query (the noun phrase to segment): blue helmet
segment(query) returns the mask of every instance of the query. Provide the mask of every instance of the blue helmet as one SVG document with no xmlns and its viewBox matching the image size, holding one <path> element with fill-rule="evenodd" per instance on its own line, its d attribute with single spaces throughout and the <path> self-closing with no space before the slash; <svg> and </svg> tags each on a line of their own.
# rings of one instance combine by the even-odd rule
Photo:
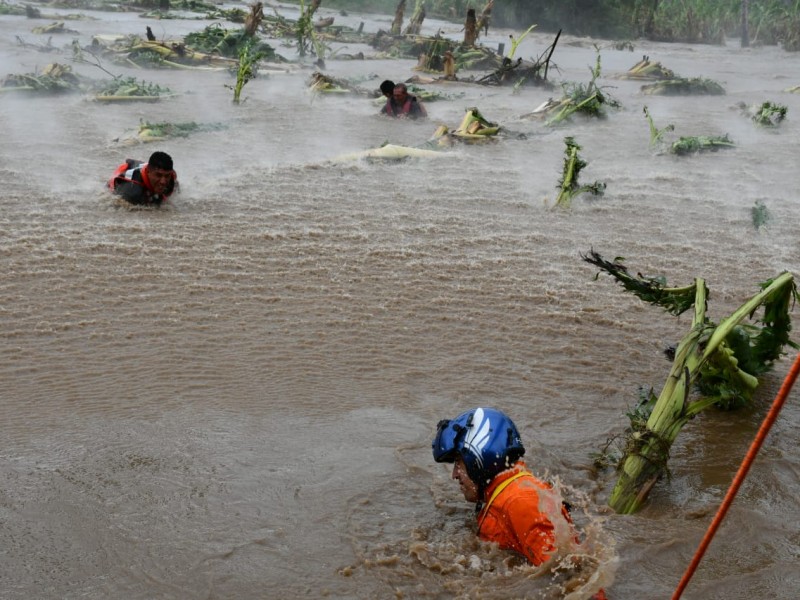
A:
<svg viewBox="0 0 800 600">
<path fill-rule="evenodd" d="M 492 408 L 477 408 L 463 413 L 452 420 L 442 420 L 438 423 L 436 436 L 432 444 L 433 456 L 436 462 L 453 463 L 458 455 L 463 459 L 469 476 L 482 491 L 499 472 L 511 467 L 525 452 L 518 430 L 510 418 L 500 411 Z"/>
</svg>

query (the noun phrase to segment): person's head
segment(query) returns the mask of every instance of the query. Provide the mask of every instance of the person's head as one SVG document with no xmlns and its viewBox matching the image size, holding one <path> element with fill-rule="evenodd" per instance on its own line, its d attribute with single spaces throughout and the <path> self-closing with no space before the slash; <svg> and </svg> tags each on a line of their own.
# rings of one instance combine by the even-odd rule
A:
<svg viewBox="0 0 800 600">
<path fill-rule="evenodd" d="M 518 431 L 512 420 L 499 410 L 479 407 L 461 414 L 454 419 L 439 421 L 436 435 L 432 443 L 433 456 L 436 462 L 454 463 L 453 478 L 458 480 L 465 497 L 468 501 L 478 501 L 486 488 L 498 473 L 511 467 L 524 455 L 525 450 Z"/>
<path fill-rule="evenodd" d="M 390 80 L 384 80 L 380 85 L 380 90 L 383 96 L 388 98 L 392 97 L 395 86 L 394 82 Z"/>
<path fill-rule="evenodd" d="M 405 103 L 408 96 L 408 92 L 407 87 L 404 83 L 398 83 L 394 85 L 393 92 L 393 99 L 399 103 Z"/>
<path fill-rule="evenodd" d="M 173 164 L 172 158 L 165 152 L 157 151 L 150 155 L 147 165 L 147 177 L 151 185 L 156 193 L 165 193 L 174 177 Z"/>
</svg>

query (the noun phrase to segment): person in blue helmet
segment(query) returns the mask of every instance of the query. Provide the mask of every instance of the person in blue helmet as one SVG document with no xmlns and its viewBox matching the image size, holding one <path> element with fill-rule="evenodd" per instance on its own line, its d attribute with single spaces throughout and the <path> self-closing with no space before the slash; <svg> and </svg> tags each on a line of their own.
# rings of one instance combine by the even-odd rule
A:
<svg viewBox="0 0 800 600">
<path fill-rule="evenodd" d="M 432 443 L 433 458 L 436 462 L 453 464 L 452 478 L 458 480 L 465 500 L 476 503 L 477 533 L 482 540 L 497 543 L 501 548 L 515 551 L 537 566 L 547 561 L 556 550 L 556 540 L 575 540 L 576 535 L 568 510 L 549 484 L 535 477 L 521 459 L 525 452 L 518 430 L 511 419 L 498 409 L 480 407 L 462 413 L 454 419 L 439 421 L 436 435 Z M 595 600 L 605 600 L 605 593 L 601 591 L 591 598 Z"/>
</svg>

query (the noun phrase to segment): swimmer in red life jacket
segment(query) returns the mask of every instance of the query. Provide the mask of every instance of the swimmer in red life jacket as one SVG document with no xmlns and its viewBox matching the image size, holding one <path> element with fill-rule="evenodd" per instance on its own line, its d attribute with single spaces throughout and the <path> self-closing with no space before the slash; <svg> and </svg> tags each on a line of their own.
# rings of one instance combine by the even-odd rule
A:
<svg viewBox="0 0 800 600">
<path fill-rule="evenodd" d="M 146 163 L 137 160 L 129 159 L 117 168 L 108 183 L 108 187 L 116 194 L 132 204 L 159 206 L 178 190 L 177 174 L 173 169 L 173 160 L 166 152 L 155 151 Z"/>
<path fill-rule="evenodd" d="M 408 94 L 407 86 L 403 83 L 395 83 L 392 92 L 392 96 L 388 98 L 386 104 L 381 110 L 381 114 L 396 118 L 405 118 L 412 119 L 427 118 L 427 111 L 420 101 L 415 96 Z"/>
</svg>

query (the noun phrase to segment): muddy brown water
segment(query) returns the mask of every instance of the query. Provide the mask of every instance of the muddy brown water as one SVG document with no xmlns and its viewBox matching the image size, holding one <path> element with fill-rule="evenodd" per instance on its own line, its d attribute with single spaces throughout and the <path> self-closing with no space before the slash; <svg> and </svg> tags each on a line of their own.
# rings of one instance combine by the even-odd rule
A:
<svg viewBox="0 0 800 600">
<path fill-rule="evenodd" d="M 136 70 L 107 65 L 112 71 L 167 85 L 181 95 L 157 104 L 100 105 L 75 96 L 39 98 L 0 94 L 0 590 L 1 598 L 559 598 L 564 581 L 521 565 L 507 554 L 474 541 L 471 512 L 445 466 L 433 464 L 429 446 L 437 420 L 481 404 L 506 409 L 523 433 L 529 465 L 542 476 L 559 477 L 593 541 L 594 575 L 616 599 L 667 598 L 676 587 L 795 355 L 791 352 L 764 381 L 754 408 L 733 414 L 705 413 L 683 429 L 669 459 L 673 479 L 659 483 L 639 515 L 619 517 L 605 508 L 615 475 L 591 472 L 592 454 L 623 427 L 640 385 L 662 386 L 670 366 L 661 351 L 685 332 L 690 317 L 675 318 L 639 301 L 580 259 L 592 247 L 608 258 L 624 256 L 631 268 L 682 285 L 701 275 L 711 288 L 710 315 L 719 319 L 756 292 L 758 283 L 799 265 L 799 96 L 782 91 L 800 83 L 800 54 L 774 49 L 635 43 L 635 51 L 614 50 L 603 40 L 561 37 L 551 80 L 587 82 L 600 46 L 605 90 L 623 105 L 607 119 L 554 128 L 519 118 L 559 91 L 498 89 L 459 83 L 442 88 L 453 99 L 429 103 L 430 122 L 404 123 L 377 118 L 378 105 L 359 97 L 313 97 L 305 90 L 312 68 L 260 77 L 244 87 L 245 103 L 233 106 L 228 73 Z M 798 394 L 795 390 L 684 598 L 797 598 L 799 579 Z M 125 157 L 146 158 L 155 145 L 125 146 L 117 140 L 135 131 L 140 120 L 215 123 L 223 128 L 162 143 L 175 160 L 183 190 L 166 210 L 129 210 L 103 191 L 104 181 Z M 69 41 L 103 33 L 141 33 L 147 23 L 160 38 L 203 28 L 208 20 L 143 20 L 133 14 L 82 13 L 94 18 L 67 22 L 79 35 L 51 37 L 59 53 L 42 53 L 16 42 L 48 43 L 29 29 L 50 21 L 0 16 L 0 74 L 32 72 L 52 61 L 70 63 Z M 390 143 L 421 144 L 441 122 L 455 128 L 469 105 L 525 138 L 456 149 L 441 159 L 398 164 L 330 163 L 333 157 Z M 725 97 L 642 97 L 639 83 L 614 79 L 646 54 L 685 77 L 712 77 L 727 89 Z M 687 159 L 651 153 L 644 105 L 661 128 L 673 122 L 676 135 L 731 134 L 736 149 Z M 587 162 L 581 181 L 605 181 L 604 198 L 578 197 L 569 212 L 551 210 L 567 135 L 574 135 Z M 332 76 L 403 80 L 412 75 L 413 60 L 333 60 L 326 67 Z M 731 107 L 770 100 L 788 106 L 788 119 L 777 132 L 759 130 Z M 391 15 L 337 15 L 342 23 L 388 29 Z M 534 32 L 517 50 L 525 58 L 541 55 L 552 36 Z M 750 212 L 759 200 L 772 214 L 766 228 L 755 229 Z M 458 37 L 461 25 L 427 20 L 426 28 Z M 489 44 L 507 42 L 511 30 L 490 31 Z M 104 77 L 94 66 L 73 64 L 82 75 Z M 293 59 L 294 51 L 275 41 L 276 50 Z M 342 53 L 372 50 L 349 44 Z"/>
</svg>

